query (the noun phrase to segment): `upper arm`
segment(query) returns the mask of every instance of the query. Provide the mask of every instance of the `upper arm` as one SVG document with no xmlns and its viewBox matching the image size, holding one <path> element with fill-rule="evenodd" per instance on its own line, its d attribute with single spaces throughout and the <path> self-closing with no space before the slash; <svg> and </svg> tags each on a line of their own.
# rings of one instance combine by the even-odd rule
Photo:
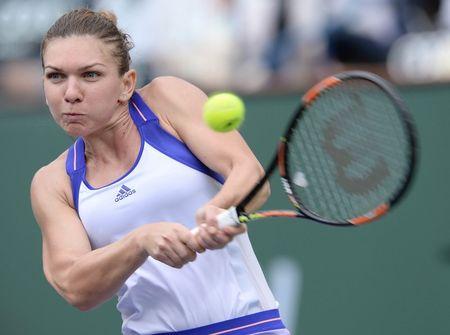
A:
<svg viewBox="0 0 450 335">
<path fill-rule="evenodd" d="M 160 105 L 156 107 L 156 111 L 162 111 L 158 113 L 160 119 L 174 129 L 179 137 L 202 162 L 210 168 L 224 176 L 227 177 L 233 167 L 237 164 L 252 170 L 259 175 L 263 174 L 263 169 L 250 149 L 238 131 L 232 131 L 225 133 L 215 132 L 208 127 L 203 120 L 203 106 L 207 99 L 206 94 L 196 87 L 180 79 L 174 78 L 159 78 L 156 82 L 152 83 L 153 87 L 150 94 L 154 95 L 156 100 L 160 101 Z"/>
<path fill-rule="evenodd" d="M 91 247 L 87 235 L 81 222 L 76 212 L 71 206 L 66 191 L 68 182 L 66 176 L 52 166 L 46 166 L 37 172 L 34 177 L 32 182 L 30 191 L 32 207 L 35 218 L 41 230 L 43 247 L 43 260 L 44 272 L 47 279 L 55 288 L 58 292 L 62 293 L 60 284 L 63 279 L 65 274 L 70 268 L 77 258 L 91 251 Z"/>
</svg>

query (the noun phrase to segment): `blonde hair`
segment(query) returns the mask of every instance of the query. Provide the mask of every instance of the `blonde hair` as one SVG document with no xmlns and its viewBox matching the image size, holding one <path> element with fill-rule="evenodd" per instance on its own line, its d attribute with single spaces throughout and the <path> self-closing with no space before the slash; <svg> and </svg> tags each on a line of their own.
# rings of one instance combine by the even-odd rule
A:
<svg viewBox="0 0 450 335">
<path fill-rule="evenodd" d="M 113 49 L 112 54 L 116 59 L 118 63 L 118 69 L 120 76 L 129 71 L 131 60 L 129 53 L 133 46 L 133 44 L 128 34 L 122 32 L 117 26 L 117 17 L 113 12 L 107 11 L 102 11 L 96 12 L 86 8 L 82 8 L 68 12 L 60 17 L 49 29 L 43 39 L 41 45 L 41 58 L 42 66 L 44 66 L 43 57 L 48 42 L 56 38 L 63 38 L 73 36 L 80 36 L 87 35 L 96 37 L 106 43 L 113 45 Z"/>
</svg>

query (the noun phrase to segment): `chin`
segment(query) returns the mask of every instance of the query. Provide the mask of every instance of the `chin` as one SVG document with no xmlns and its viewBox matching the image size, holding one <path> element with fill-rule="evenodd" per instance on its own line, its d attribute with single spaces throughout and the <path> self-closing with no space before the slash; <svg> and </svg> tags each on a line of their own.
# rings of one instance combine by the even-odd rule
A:
<svg viewBox="0 0 450 335">
<path fill-rule="evenodd" d="M 87 135 L 88 135 L 88 131 L 82 125 L 76 124 L 68 124 L 70 125 L 65 125 L 62 127 L 63 129 L 69 136 L 74 137 L 83 137 Z"/>
</svg>

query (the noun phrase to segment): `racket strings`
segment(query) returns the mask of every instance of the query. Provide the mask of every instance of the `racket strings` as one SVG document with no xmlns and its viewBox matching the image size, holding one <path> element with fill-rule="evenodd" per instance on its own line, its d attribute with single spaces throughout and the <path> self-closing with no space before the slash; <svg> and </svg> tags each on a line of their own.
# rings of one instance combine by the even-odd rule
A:
<svg viewBox="0 0 450 335">
<path fill-rule="evenodd" d="M 327 176 L 331 170 L 327 165 L 328 165 L 327 161 L 323 159 L 323 155 L 318 154 L 317 147 L 311 144 L 316 142 L 318 138 L 318 134 L 316 125 L 314 125 L 308 117 L 303 120 L 305 128 L 306 127 L 311 131 L 305 132 L 296 132 L 295 136 L 299 136 L 298 146 L 294 146 L 290 149 L 295 151 L 293 155 L 291 155 L 294 160 L 294 166 L 298 169 L 304 167 L 306 175 L 305 177 L 309 180 L 308 184 L 313 183 L 317 185 L 315 189 L 315 196 L 324 200 L 316 203 L 315 211 L 320 213 L 332 210 L 336 211 L 337 209 L 333 208 L 335 204 L 343 200 L 338 198 L 338 194 L 331 192 L 326 192 L 329 188 L 327 182 L 331 176 Z M 307 194 L 308 197 L 302 200 L 309 202 L 309 198 L 310 194 Z M 317 175 L 326 177 L 324 178 L 313 178 Z M 294 179 L 294 185 L 296 182 L 294 177 Z M 329 209 L 326 207 L 332 207 Z"/>
<path fill-rule="evenodd" d="M 308 107 L 292 132 L 288 147 L 288 173 L 293 185 L 294 191 L 300 202 L 307 210 L 329 220 L 342 222 L 364 214 L 387 200 L 401 185 L 408 171 L 409 159 L 407 132 L 395 106 L 385 92 L 375 85 L 363 80 L 349 80 L 325 92 Z M 296 179 L 299 173 L 302 177 L 300 184 Z"/>
<path fill-rule="evenodd" d="M 332 188 L 329 181 L 333 179 L 331 164 L 319 150 L 318 146 L 312 145 L 319 140 L 319 130 L 316 124 L 314 124 L 310 118 L 304 120 L 307 122 L 306 127 L 312 131 L 308 132 L 302 132 L 303 138 L 305 141 L 304 151 L 308 150 L 308 158 L 311 158 L 311 165 L 309 170 L 311 175 L 318 176 L 311 181 L 318 184 L 315 196 L 324 200 L 320 202 L 316 202 L 317 206 L 319 206 L 316 211 L 320 213 L 327 212 L 336 212 L 340 210 L 335 204 L 344 204 L 345 202 L 344 198 L 337 192 L 329 192 Z M 301 150 L 295 150 L 301 156 Z M 347 206 L 351 206 L 348 203 Z"/>
<path fill-rule="evenodd" d="M 305 132 L 296 132 L 296 136 L 301 136 L 301 140 L 296 142 L 300 146 L 294 146 L 295 153 L 292 157 L 296 157 L 296 168 L 303 166 L 307 167 L 307 178 L 311 178 L 309 185 L 315 185 L 313 193 L 304 194 L 306 196 L 300 198 L 308 203 L 314 202 L 315 207 L 310 206 L 307 208 L 315 213 L 335 213 L 340 212 L 344 208 L 352 210 L 352 204 L 344 197 L 340 193 L 331 191 L 335 188 L 330 182 L 334 177 L 332 174 L 332 168 L 331 164 L 319 150 L 319 147 L 313 144 L 319 140 L 319 130 L 317 124 L 313 123 L 310 118 L 304 118 L 305 126 L 311 131 Z M 297 157 L 304 157 L 303 165 Z M 316 200 L 321 198 L 321 202 Z"/>
</svg>

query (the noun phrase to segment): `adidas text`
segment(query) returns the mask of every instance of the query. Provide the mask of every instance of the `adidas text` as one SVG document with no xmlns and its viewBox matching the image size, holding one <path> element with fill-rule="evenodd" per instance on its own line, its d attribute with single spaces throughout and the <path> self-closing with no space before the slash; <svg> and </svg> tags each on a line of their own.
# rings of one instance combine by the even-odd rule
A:
<svg viewBox="0 0 450 335">
<path fill-rule="evenodd" d="M 135 191 L 137 190 L 133 189 L 131 190 L 130 190 L 124 193 L 119 195 L 115 198 L 115 202 L 117 202 L 124 199 L 125 198 L 137 192 Z"/>
</svg>

